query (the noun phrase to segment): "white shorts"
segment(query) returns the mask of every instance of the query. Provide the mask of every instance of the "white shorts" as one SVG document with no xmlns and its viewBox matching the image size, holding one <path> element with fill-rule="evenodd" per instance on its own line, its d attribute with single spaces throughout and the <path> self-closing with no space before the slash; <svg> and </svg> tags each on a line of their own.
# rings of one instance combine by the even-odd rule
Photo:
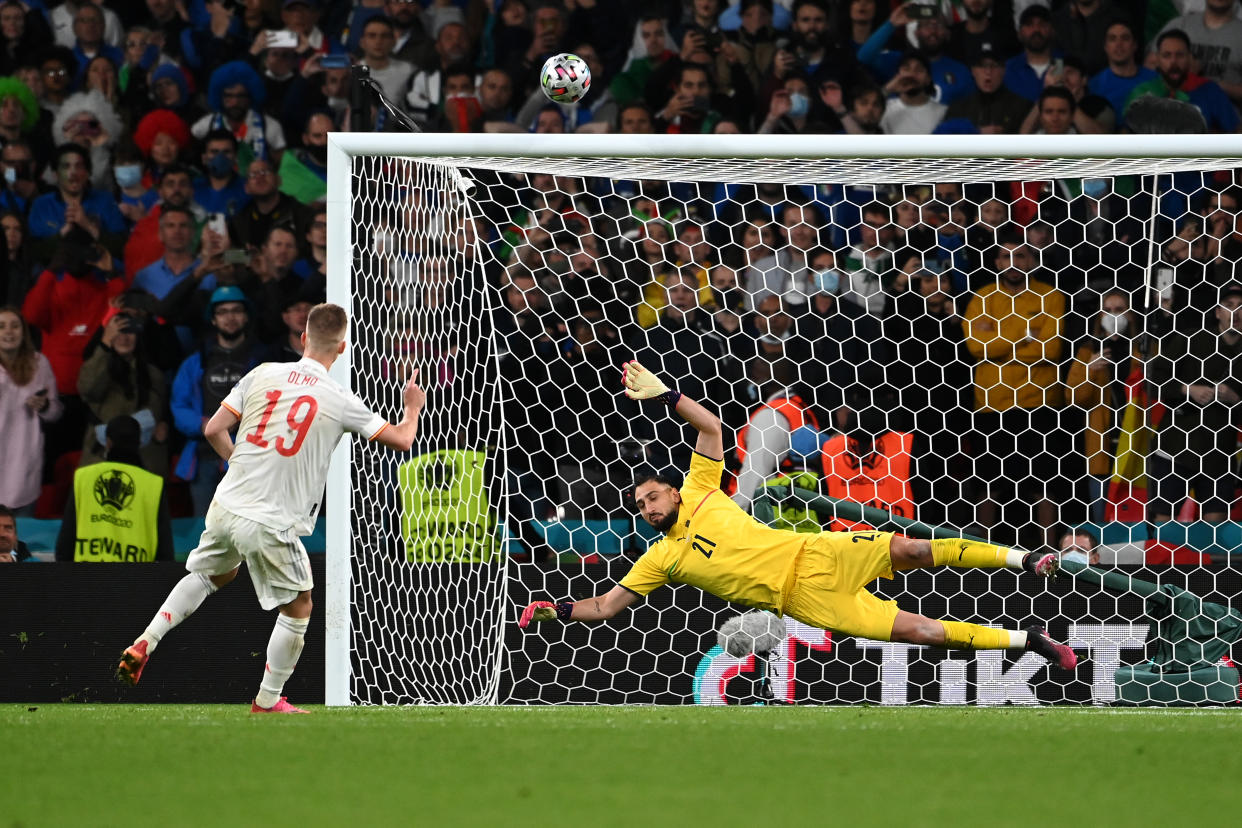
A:
<svg viewBox="0 0 1242 828">
<path fill-rule="evenodd" d="M 187 558 L 186 570 L 210 575 L 221 575 L 231 571 L 245 561 L 259 601 L 263 609 L 270 610 L 291 602 L 301 592 L 311 590 L 313 582 L 307 553 L 294 529 L 276 530 L 252 520 L 238 516 L 212 502 L 206 517 L 205 528 L 198 546 Z"/>
</svg>

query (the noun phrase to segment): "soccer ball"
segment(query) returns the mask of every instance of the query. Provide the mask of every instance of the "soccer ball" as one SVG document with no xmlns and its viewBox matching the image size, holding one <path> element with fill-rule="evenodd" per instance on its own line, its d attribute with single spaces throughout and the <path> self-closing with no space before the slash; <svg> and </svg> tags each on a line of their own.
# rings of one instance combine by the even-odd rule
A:
<svg viewBox="0 0 1242 828">
<path fill-rule="evenodd" d="M 742 658 L 754 653 L 765 655 L 775 649 L 784 639 L 787 633 L 784 621 L 773 613 L 759 610 L 752 610 L 725 620 L 718 631 L 718 645 L 731 656 Z"/>
<path fill-rule="evenodd" d="M 551 57 L 545 62 L 541 71 L 541 86 L 545 96 L 554 102 L 564 104 L 578 102 L 590 89 L 591 75 L 589 67 L 585 60 L 575 54 L 561 53 Z"/>
</svg>

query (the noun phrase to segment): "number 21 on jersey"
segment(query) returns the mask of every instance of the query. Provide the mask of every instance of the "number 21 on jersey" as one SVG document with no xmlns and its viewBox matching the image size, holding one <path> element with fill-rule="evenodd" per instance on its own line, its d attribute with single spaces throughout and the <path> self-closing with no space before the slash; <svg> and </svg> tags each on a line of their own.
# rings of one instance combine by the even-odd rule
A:
<svg viewBox="0 0 1242 828">
<path fill-rule="evenodd" d="M 275 450 L 283 456 L 290 457 L 296 454 L 302 446 L 318 409 L 318 404 L 315 398 L 307 395 L 303 395 L 296 398 L 290 407 L 286 420 L 289 428 L 294 434 L 292 442 L 287 442 L 283 436 L 276 437 L 274 443 Z M 281 390 L 271 390 L 266 393 L 267 404 L 264 409 L 260 421 L 254 431 L 246 435 L 246 440 L 260 448 L 267 448 L 270 442 L 263 436 L 282 394 Z"/>
</svg>

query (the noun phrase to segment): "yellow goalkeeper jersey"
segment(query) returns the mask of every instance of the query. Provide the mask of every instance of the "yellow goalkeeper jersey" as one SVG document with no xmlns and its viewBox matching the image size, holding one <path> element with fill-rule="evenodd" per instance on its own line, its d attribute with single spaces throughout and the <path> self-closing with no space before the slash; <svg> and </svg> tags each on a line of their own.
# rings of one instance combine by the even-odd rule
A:
<svg viewBox="0 0 1242 828">
<path fill-rule="evenodd" d="M 692 458 L 689 472 L 680 491 L 681 501 L 677 521 L 664 538 L 652 544 L 619 583 L 622 587 L 642 596 L 667 583 L 686 583 L 733 602 L 781 614 L 786 592 L 797 556 L 807 539 L 818 535 L 772 529 L 754 520 L 720 489 L 724 463 L 695 453 Z"/>
</svg>

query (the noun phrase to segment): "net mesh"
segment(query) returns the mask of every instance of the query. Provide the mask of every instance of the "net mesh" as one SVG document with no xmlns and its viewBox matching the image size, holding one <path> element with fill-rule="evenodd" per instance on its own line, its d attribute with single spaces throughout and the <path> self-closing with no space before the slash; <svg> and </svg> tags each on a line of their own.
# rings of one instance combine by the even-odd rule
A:
<svg viewBox="0 0 1242 828">
<path fill-rule="evenodd" d="M 364 703 L 735 703 L 762 700 L 886 703 L 1170 703 L 1222 703 L 1238 697 L 1227 657 L 1242 620 L 1228 605 L 1242 584 L 1228 554 L 1238 543 L 1233 511 L 1242 377 L 1235 369 L 1242 290 L 1230 292 L 1242 248 L 1235 159 L 841 159 L 465 158 L 359 157 L 352 159 L 353 387 L 382 414 L 399 417 L 401 381 L 417 366 L 429 395 L 412 461 L 357 444 L 352 463 L 352 700 Z M 965 653 L 843 638 L 786 618 L 789 636 L 770 656 L 737 658 L 716 647 L 716 630 L 740 609 L 686 586 L 664 589 L 602 626 L 546 624 L 534 635 L 513 623 L 527 601 L 579 599 L 608 592 L 655 536 L 625 501 L 626 484 L 637 467 L 680 477 L 689 466 L 694 431 L 663 409 L 642 408 L 620 394 L 619 365 L 632 357 L 720 415 L 726 431 L 726 489 L 747 508 L 755 488 L 775 480 L 1031 550 L 1059 546 L 1065 529 L 1083 526 L 1100 541 L 1098 571 L 1051 584 L 1006 570 L 916 572 L 872 584 L 876 593 L 922 615 L 1011 627 L 1039 623 L 1092 658 L 1074 674 L 1054 674 L 1033 654 Z M 1201 599 L 1178 630 L 1145 585 L 1176 585 Z M 819 530 L 821 518 L 788 503 L 775 514 L 787 527 Z M 1189 691 L 1141 672 L 1148 659 L 1166 662 Z"/>
</svg>

